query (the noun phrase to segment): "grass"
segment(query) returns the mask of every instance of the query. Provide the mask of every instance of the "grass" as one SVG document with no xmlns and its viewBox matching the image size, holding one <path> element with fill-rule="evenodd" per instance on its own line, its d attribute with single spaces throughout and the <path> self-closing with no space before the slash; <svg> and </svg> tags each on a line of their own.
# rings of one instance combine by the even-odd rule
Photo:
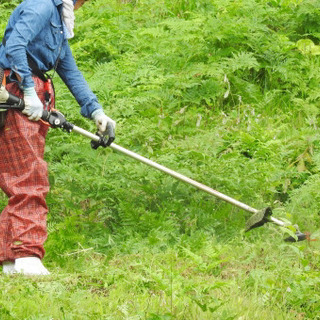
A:
<svg viewBox="0 0 320 320">
<path fill-rule="evenodd" d="M 84 248 L 80 245 L 75 251 L 62 255 L 59 262 L 47 262 L 53 271 L 52 275 L 43 279 L 29 278 L 18 276 L 0 278 L 2 289 L 1 296 L 1 319 L 70 319 L 212 319 L 213 316 L 220 319 L 318 319 L 318 307 L 319 271 L 313 270 L 312 264 L 317 265 L 319 261 L 319 254 L 314 255 L 314 246 L 307 243 L 296 245 L 285 244 L 275 237 L 271 229 L 258 236 L 258 241 L 240 237 L 234 238 L 227 243 L 222 243 L 211 238 L 201 242 L 202 247 L 195 252 L 190 251 L 188 240 L 180 238 L 180 243 L 161 252 L 158 246 L 153 246 L 138 239 L 134 244 L 132 237 L 126 244 L 120 243 L 121 248 L 129 246 L 131 253 L 116 253 L 111 257 L 105 254 L 94 252 L 94 248 Z M 273 241 L 267 241 L 267 237 L 273 237 Z"/>
<path fill-rule="evenodd" d="M 108 149 L 91 150 L 87 140 L 77 134 L 51 130 L 48 135 L 45 157 L 49 164 L 51 189 L 47 199 L 49 209 L 45 263 L 52 275 L 43 279 L 0 275 L 0 319 L 145 319 L 149 320 L 192 319 L 250 320 L 255 319 L 320 319 L 319 292 L 319 168 L 319 56 L 306 51 L 301 40 L 306 38 L 317 46 L 319 42 L 319 5 L 313 1 L 186 1 L 113 1 L 97 0 L 87 4 L 77 12 L 76 38 L 70 42 L 77 61 L 108 115 L 117 121 L 116 143 L 222 192 L 257 209 L 273 206 L 274 216 L 298 223 L 302 231 L 311 232 L 311 238 L 304 242 L 291 244 L 283 241 L 287 232 L 271 224 L 245 234 L 245 222 L 249 214 L 138 162 Z M 92 122 L 79 116 L 77 103 L 59 79 L 55 78 L 58 109 L 64 113 L 69 121 L 92 132 L 96 129 Z M 11 9 L 20 1 L 0 3 L 3 30 Z M 6 205 L 7 200 L 2 193 L 0 199 L 1 208 Z"/>
</svg>

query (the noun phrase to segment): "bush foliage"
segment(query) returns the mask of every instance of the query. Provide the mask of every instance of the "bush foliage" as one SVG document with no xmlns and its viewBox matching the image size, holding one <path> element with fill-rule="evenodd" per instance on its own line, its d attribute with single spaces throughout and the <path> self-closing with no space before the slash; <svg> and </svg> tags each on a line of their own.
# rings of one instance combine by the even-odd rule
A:
<svg viewBox="0 0 320 320">
<path fill-rule="evenodd" d="M 301 244 L 282 243 L 283 231 L 272 225 L 244 234 L 244 224 L 249 214 L 109 149 L 91 150 L 85 138 L 55 130 L 49 132 L 45 156 L 50 168 L 51 191 L 47 199 L 50 209 L 48 220 L 47 262 L 53 270 L 64 270 L 50 284 L 45 281 L 36 283 L 18 278 L 12 280 L 9 298 L 20 291 L 29 293 L 43 305 L 49 306 L 48 313 L 15 306 L 4 294 L 0 295 L 0 314 L 10 319 L 27 314 L 26 319 L 150 319 L 319 319 L 319 262 L 318 227 L 320 208 L 320 140 L 319 136 L 320 94 L 320 2 L 313 0 L 226 0 L 142 0 L 138 1 L 92 0 L 76 12 L 76 37 L 70 43 L 79 67 L 109 116 L 118 122 L 116 143 L 201 182 L 258 209 L 272 205 L 276 217 L 287 219 L 299 224 L 301 230 L 313 233 L 311 239 Z M 58 108 L 70 121 L 94 133 L 94 124 L 79 115 L 77 104 L 62 82 L 55 76 Z M 3 1 L 0 5 L 1 26 L 3 30 L 11 11 L 20 1 Z M 7 201 L 3 195 L 0 202 L 4 205 Z"/>
</svg>

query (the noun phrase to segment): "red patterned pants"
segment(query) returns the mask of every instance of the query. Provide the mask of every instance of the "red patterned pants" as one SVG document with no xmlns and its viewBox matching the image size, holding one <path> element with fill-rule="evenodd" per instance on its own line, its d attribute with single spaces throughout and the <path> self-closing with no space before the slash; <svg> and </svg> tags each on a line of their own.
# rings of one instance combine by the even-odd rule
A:
<svg viewBox="0 0 320 320">
<path fill-rule="evenodd" d="M 0 216 L 0 265 L 3 261 L 10 260 L 14 260 L 21 257 L 36 256 L 42 259 L 45 252 L 43 246 L 47 237 L 46 222 L 46 217 L 48 211 L 45 198 L 49 188 L 47 169 L 47 165 L 43 158 L 44 154 L 45 138 L 48 130 L 48 126 L 40 121 L 36 122 L 32 122 L 24 115 L 18 111 L 8 110 L 5 127 L 0 130 L 0 187 L 8 197 L 8 204 Z M 37 92 L 40 99 L 45 105 L 44 92 L 45 92 L 44 83 L 38 78 L 34 78 L 35 86 Z M 23 96 L 16 83 L 9 83 L 6 87 L 9 92 L 20 97 Z M 49 89 L 52 99 L 51 105 L 53 108 L 54 102 L 54 93 L 51 85 Z"/>
</svg>

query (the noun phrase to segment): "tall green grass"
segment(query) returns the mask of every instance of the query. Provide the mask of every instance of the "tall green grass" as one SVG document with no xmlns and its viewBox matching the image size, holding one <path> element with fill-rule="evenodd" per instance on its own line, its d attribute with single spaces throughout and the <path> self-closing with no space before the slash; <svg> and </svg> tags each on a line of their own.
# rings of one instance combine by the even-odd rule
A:
<svg viewBox="0 0 320 320">
<path fill-rule="evenodd" d="M 107 1 L 97 0 L 88 3 L 77 12 L 76 36 L 71 42 L 72 49 L 80 68 L 110 117 L 117 121 L 117 143 L 210 186 L 256 208 L 272 206 L 276 217 L 288 219 L 299 224 L 301 230 L 313 233 L 309 241 L 297 244 L 283 243 L 284 231 L 271 225 L 244 234 L 244 226 L 249 214 L 109 149 L 91 150 L 86 138 L 56 130 L 50 130 L 45 156 L 50 168 L 51 191 L 47 199 L 49 205 L 47 253 L 45 261 L 52 273 L 51 277 L 41 280 L 1 277 L 0 310 L 1 319 L 242 319 L 319 319 L 319 194 L 319 56 L 316 50 L 308 51 L 304 43 L 319 45 L 320 7 L 317 1 L 252 1 L 206 1 Z M 74 123 L 94 133 L 94 124 L 79 115 L 79 107 L 59 79 L 55 78 L 58 108 Z M 0 6 L 0 14 L 7 18 L 14 3 L 3 2 Z M 5 205 L 6 199 L 1 195 L 1 205 Z"/>
</svg>

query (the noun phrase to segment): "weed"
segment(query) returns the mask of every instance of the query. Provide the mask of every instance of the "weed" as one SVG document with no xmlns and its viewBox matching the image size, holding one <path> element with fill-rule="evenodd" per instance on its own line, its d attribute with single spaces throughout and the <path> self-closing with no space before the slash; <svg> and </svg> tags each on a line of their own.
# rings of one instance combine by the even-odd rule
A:
<svg viewBox="0 0 320 320">
<path fill-rule="evenodd" d="M 243 319 L 319 319 L 319 313 L 319 184 L 319 46 L 320 8 L 318 2 L 311 0 L 238 1 L 204 0 L 154 1 L 113 1 L 97 0 L 88 3 L 77 11 L 76 37 L 71 41 L 73 53 L 90 86 L 97 95 L 107 114 L 117 121 L 117 143 L 257 208 L 272 206 L 276 215 L 299 223 L 301 229 L 311 233 L 304 244 L 287 244 L 282 242 L 283 232 L 271 225 L 244 234 L 244 223 L 249 214 L 108 149 L 92 150 L 83 137 L 54 130 L 49 131 L 45 156 L 49 164 L 51 188 L 47 198 L 49 207 L 47 253 L 45 262 L 52 271 L 52 277 L 39 280 L 0 276 L 0 319 Z M 75 101 L 60 79 L 55 78 L 58 107 L 70 121 L 94 133 L 94 124 L 80 116 Z M 0 5 L 0 23 L 3 30 L 11 10 L 21 1 L 2 1 Z M 8 200 L 1 193 L 0 202 L 3 208 Z"/>
</svg>

